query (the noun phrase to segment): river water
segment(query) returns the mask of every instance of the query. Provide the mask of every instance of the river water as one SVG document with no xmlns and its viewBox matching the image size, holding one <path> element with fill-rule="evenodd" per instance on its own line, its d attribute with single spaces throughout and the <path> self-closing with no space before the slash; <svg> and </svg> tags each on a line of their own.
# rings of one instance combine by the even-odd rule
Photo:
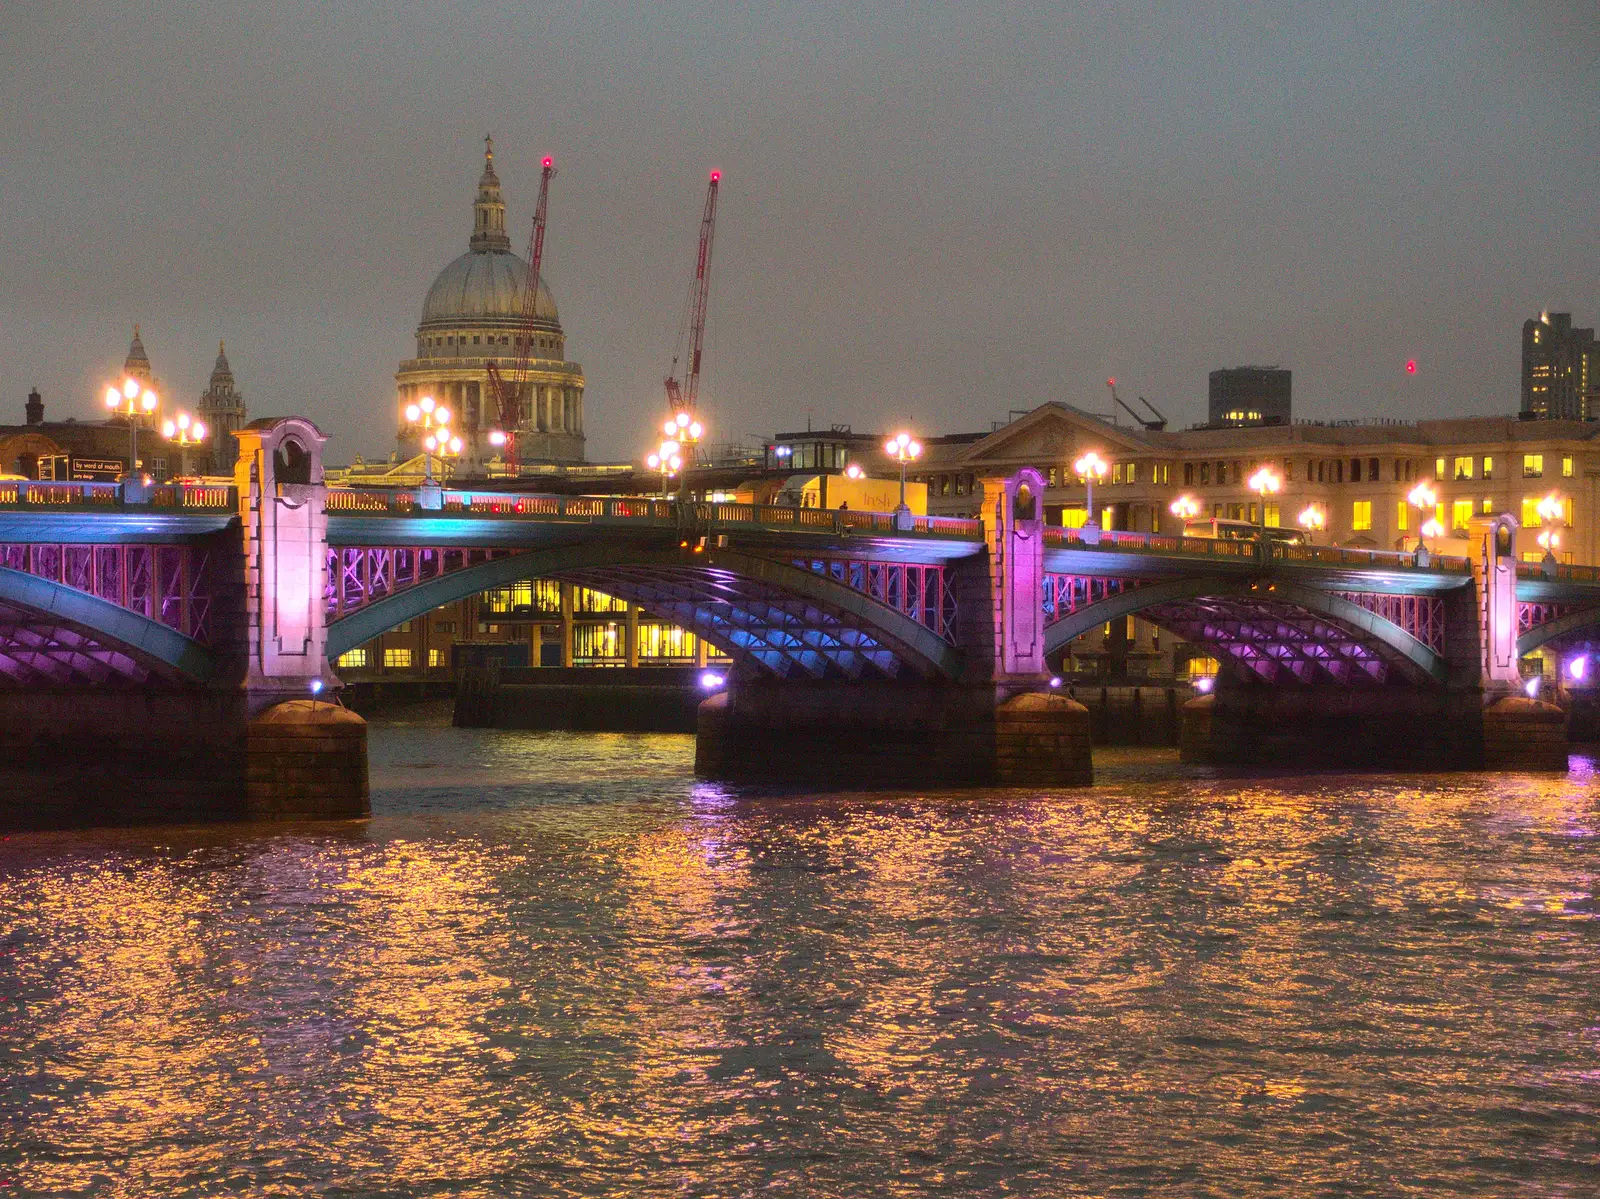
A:
<svg viewBox="0 0 1600 1199">
<path fill-rule="evenodd" d="M 363 824 L 182 828 L 16 835 L 0 843 L 0 1195 L 1217 1195 L 1600 1195 L 1600 796 L 1590 759 L 1575 756 L 1570 776 L 1213 777 L 1179 768 L 1171 751 L 1103 751 L 1095 789 L 1044 794 L 757 795 L 694 782 L 690 737 L 472 731 L 397 722 L 372 727 L 374 819 Z"/>
</svg>

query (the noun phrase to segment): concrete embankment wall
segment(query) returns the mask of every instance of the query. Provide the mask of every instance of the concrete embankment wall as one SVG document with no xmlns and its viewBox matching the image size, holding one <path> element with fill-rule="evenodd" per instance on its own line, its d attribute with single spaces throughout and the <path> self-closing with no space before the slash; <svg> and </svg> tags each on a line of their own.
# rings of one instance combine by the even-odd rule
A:
<svg viewBox="0 0 1600 1199">
<path fill-rule="evenodd" d="M 298 700 L 255 713 L 244 690 L 100 688 L 0 692 L 0 830 L 254 819 L 345 819 L 368 814 L 365 722 L 332 704 Z"/>
<path fill-rule="evenodd" d="M 699 669 L 666 667 L 625 668 L 502 668 L 490 666 L 463 669 L 457 684 L 454 721 L 457 726 L 539 730 L 694 732 L 697 726 L 697 709 L 705 694 L 699 685 Z"/>
<path fill-rule="evenodd" d="M 1133 685 L 1129 684 L 1070 684 L 1063 689 L 1068 696 L 1088 708 L 1091 738 L 1096 746 L 1176 746 L 1179 742 L 1182 706 L 1195 692 L 1186 684 Z"/>
<path fill-rule="evenodd" d="M 742 681 L 700 705 L 695 772 L 702 777 L 767 783 L 865 788 L 931 785 L 1082 786 L 1093 781 L 1085 708 L 1063 695 L 1035 690 L 1012 695 L 997 687 L 928 681 L 854 681 L 842 680 Z"/>
</svg>

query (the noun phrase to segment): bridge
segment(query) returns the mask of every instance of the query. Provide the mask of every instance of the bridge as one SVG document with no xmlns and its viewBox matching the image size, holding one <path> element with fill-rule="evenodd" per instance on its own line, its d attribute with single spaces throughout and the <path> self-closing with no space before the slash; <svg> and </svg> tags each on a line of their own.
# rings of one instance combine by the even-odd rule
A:
<svg viewBox="0 0 1600 1199">
<path fill-rule="evenodd" d="M 322 436 L 309 421 L 282 417 L 244 429 L 234 486 L 0 483 L 0 677 L 13 762 L 63 774 L 44 809 L 142 787 L 134 816 L 228 807 L 226 814 L 350 813 L 365 805 L 364 728 L 325 696 L 340 685 L 330 661 L 388 629 L 464 597 L 524 579 L 555 578 L 613 594 L 692 631 L 733 658 L 729 687 L 702 706 L 697 763 L 706 775 L 753 778 L 1079 784 L 1090 779 L 1084 710 L 1051 689 L 1048 663 L 1078 635 L 1132 614 L 1199 646 L 1224 665 L 1215 691 L 1185 708 L 1185 754 L 1201 760 L 1565 767 L 1558 709 L 1520 697 L 1517 659 L 1537 648 L 1581 643 L 1600 627 L 1600 570 L 1518 562 L 1516 520 L 1504 515 L 1479 520 L 1477 559 L 1044 527 L 1037 472 L 984 481 L 983 520 L 624 497 L 551 496 L 429 486 L 406 490 L 327 487 L 321 475 Z"/>
</svg>

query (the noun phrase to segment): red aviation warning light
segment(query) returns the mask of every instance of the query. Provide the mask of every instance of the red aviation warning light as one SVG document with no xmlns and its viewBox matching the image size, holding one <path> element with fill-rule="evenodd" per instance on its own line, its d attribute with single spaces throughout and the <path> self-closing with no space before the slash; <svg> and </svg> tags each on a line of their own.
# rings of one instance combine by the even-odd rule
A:
<svg viewBox="0 0 1600 1199">
<path fill-rule="evenodd" d="M 1405 365 L 1405 370 L 1408 375 L 1415 375 L 1417 372 L 1417 364 L 1415 359 L 1409 359 Z"/>
</svg>

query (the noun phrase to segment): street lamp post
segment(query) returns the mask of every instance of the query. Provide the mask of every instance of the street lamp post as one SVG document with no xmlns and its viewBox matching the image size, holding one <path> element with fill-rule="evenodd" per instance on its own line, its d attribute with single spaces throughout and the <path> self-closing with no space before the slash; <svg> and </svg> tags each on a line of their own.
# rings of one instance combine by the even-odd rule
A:
<svg viewBox="0 0 1600 1199">
<path fill-rule="evenodd" d="M 162 431 L 164 437 L 179 448 L 179 476 L 187 475 L 186 451 L 188 447 L 200 445 L 206 438 L 208 430 L 204 423 L 191 417 L 188 412 L 179 412 L 175 419 L 169 419 L 163 422 Z"/>
<path fill-rule="evenodd" d="M 695 463 L 695 448 L 705 433 L 704 425 L 687 412 L 678 412 L 664 423 L 663 430 L 669 441 L 675 442 L 682 461 L 682 473 L 680 481 L 680 502 L 687 502 L 689 498 L 689 470 Z"/>
<path fill-rule="evenodd" d="M 1100 526 L 1096 518 L 1093 500 L 1093 487 L 1096 480 L 1104 478 L 1109 469 L 1107 464 L 1095 451 L 1090 450 L 1076 460 L 1073 465 L 1075 472 L 1086 484 L 1086 519 L 1081 531 L 1084 541 L 1090 544 L 1095 544 L 1099 541 Z"/>
<path fill-rule="evenodd" d="M 893 515 L 896 531 L 910 531 L 914 526 L 914 519 L 906 500 L 906 466 L 921 456 L 922 446 L 907 432 L 901 432 L 885 441 L 885 451 L 890 458 L 898 461 L 900 469 L 899 503 Z"/>
<path fill-rule="evenodd" d="M 1261 539 L 1264 543 L 1267 525 L 1266 516 L 1266 501 L 1268 496 L 1278 494 L 1282 487 L 1282 477 L 1269 466 L 1264 465 L 1253 474 L 1248 481 L 1248 486 L 1260 496 L 1259 525 Z"/>
<path fill-rule="evenodd" d="M 1430 558 L 1427 542 L 1429 537 L 1436 537 L 1443 533 L 1443 527 L 1435 516 L 1431 515 L 1419 528 L 1419 542 L 1415 558 L 1417 566 L 1427 566 Z M 1431 514 L 1436 511 L 1437 493 L 1427 480 L 1418 483 L 1407 496 L 1408 503 L 1415 507 L 1421 512 L 1425 511 Z"/>
<path fill-rule="evenodd" d="M 456 448 L 448 455 L 441 453 L 441 457 L 459 455 L 462 443 L 460 437 L 450 437 L 448 426 L 451 420 L 451 412 L 447 407 L 437 404 L 431 396 L 424 396 L 418 402 L 408 405 L 404 413 L 409 424 L 417 428 L 421 434 L 420 441 L 424 451 L 426 483 L 433 483 L 432 463 L 434 452 L 442 447 L 447 450 L 453 444 Z"/>
<path fill-rule="evenodd" d="M 1188 521 L 1198 515 L 1200 508 L 1198 501 L 1193 497 L 1187 494 L 1183 494 L 1173 501 L 1169 507 L 1172 514 L 1178 518 L 1179 524 L 1178 534 L 1182 538 Z"/>
<path fill-rule="evenodd" d="M 1545 552 L 1541 565 L 1547 578 L 1554 578 L 1558 572 L 1559 561 L 1557 555 L 1561 539 L 1561 531 L 1565 523 L 1565 503 L 1557 493 L 1551 492 L 1542 499 L 1535 509 L 1541 520 L 1541 530 L 1536 540 Z"/>
<path fill-rule="evenodd" d="M 120 387 L 108 387 L 105 396 L 105 404 L 112 414 L 124 416 L 128 421 L 130 432 L 130 451 L 126 479 L 131 482 L 136 478 L 138 455 L 137 437 L 139 417 L 151 417 L 159 403 L 159 397 L 155 391 L 142 385 L 139 381 L 131 377 L 126 377 Z"/>
<path fill-rule="evenodd" d="M 681 468 L 683 463 L 680 453 L 680 446 L 676 441 L 668 439 L 662 442 L 657 451 L 650 454 L 645 461 L 650 470 L 659 470 L 662 475 L 662 496 L 665 500 L 669 497 L 668 480 L 676 475 Z"/>
<path fill-rule="evenodd" d="M 1309 505 L 1300 512 L 1297 518 L 1297 524 L 1309 534 L 1314 536 L 1325 528 L 1327 521 L 1326 514 L 1320 506 L 1314 503 Z"/>
</svg>

